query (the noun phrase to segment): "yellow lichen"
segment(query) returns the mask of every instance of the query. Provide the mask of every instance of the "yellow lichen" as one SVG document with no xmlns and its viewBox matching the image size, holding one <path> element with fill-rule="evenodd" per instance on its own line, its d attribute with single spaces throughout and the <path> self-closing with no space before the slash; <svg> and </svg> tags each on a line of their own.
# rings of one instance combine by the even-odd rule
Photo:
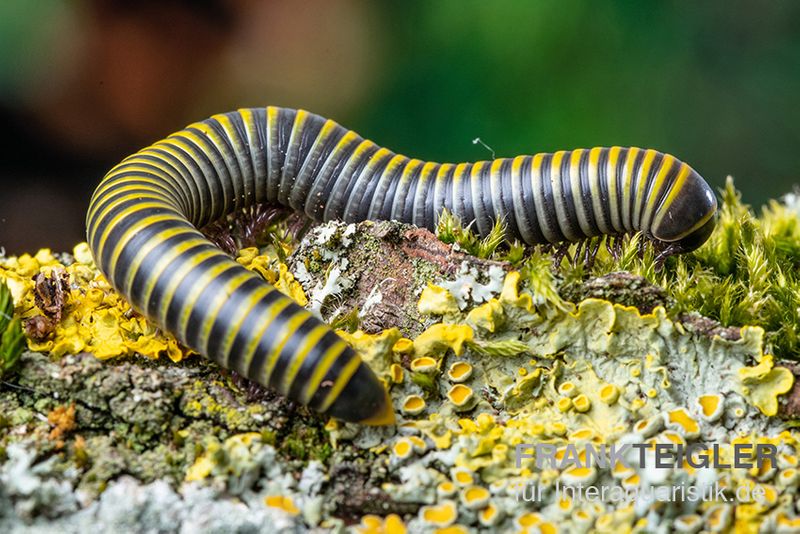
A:
<svg viewBox="0 0 800 534">
<path fill-rule="evenodd" d="M 492 298 L 487 302 L 471 310 L 467 316 L 467 321 L 476 327 L 491 333 L 495 332 L 498 326 L 502 323 L 504 316 L 503 308 L 499 300 Z"/>
<path fill-rule="evenodd" d="M 403 382 L 404 376 L 404 372 L 403 368 L 399 364 L 393 363 L 390 367 L 390 373 L 391 381 L 395 384 L 399 384 Z"/>
<path fill-rule="evenodd" d="M 393 351 L 399 354 L 406 354 L 410 353 L 413 349 L 413 344 L 412 340 L 403 337 L 397 340 L 394 344 L 392 348 Z"/>
<path fill-rule="evenodd" d="M 450 381 L 457 383 L 463 382 L 467 380 L 471 377 L 473 370 L 473 366 L 466 362 L 459 361 L 452 363 L 448 370 L 448 377 Z"/>
<path fill-rule="evenodd" d="M 433 534 L 469 534 L 469 529 L 462 525 L 452 525 L 447 527 L 439 528 L 433 531 Z"/>
<path fill-rule="evenodd" d="M 474 483 L 474 479 L 473 472 L 469 469 L 462 467 L 458 467 L 451 470 L 451 475 L 456 484 L 461 487 L 465 487 L 470 485 Z"/>
<path fill-rule="evenodd" d="M 471 406 L 472 401 L 474 397 L 474 393 L 472 389 L 463 384 L 456 384 L 451 387 L 447 394 L 448 399 L 459 409 L 465 409 Z"/>
<path fill-rule="evenodd" d="M 566 381 L 560 384 L 557 391 L 560 395 L 571 398 L 578 394 L 579 391 L 577 387 L 574 382 Z"/>
<path fill-rule="evenodd" d="M 497 506 L 493 503 L 489 503 L 485 508 L 478 513 L 478 519 L 481 525 L 488 527 L 494 526 L 500 519 L 501 515 Z"/>
<path fill-rule="evenodd" d="M 416 358 L 410 364 L 412 371 L 427 374 L 433 373 L 437 371 L 437 360 L 427 356 Z"/>
<path fill-rule="evenodd" d="M 531 295 L 526 293 L 519 293 L 520 272 L 512 271 L 507 274 L 505 278 L 499 301 L 503 304 L 519 308 L 529 313 L 535 313 L 533 302 Z"/>
<path fill-rule="evenodd" d="M 483 508 L 487 505 L 490 497 L 490 493 L 486 488 L 479 486 L 469 486 L 462 490 L 461 495 L 461 501 L 464 506 L 471 509 L 476 510 Z"/>
<path fill-rule="evenodd" d="M 568 397 L 560 397 L 555 405 L 560 412 L 564 413 L 568 411 L 572 408 L 573 404 L 572 399 Z"/>
<path fill-rule="evenodd" d="M 542 521 L 541 514 L 533 512 L 529 512 L 522 515 L 517 518 L 517 525 L 524 529 L 525 529 L 539 525 Z"/>
<path fill-rule="evenodd" d="M 450 292 L 446 289 L 429 283 L 427 287 L 423 290 L 418 303 L 417 308 L 420 314 L 425 315 L 443 315 L 460 312 L 456 300 Z"/>
<path fill-rule="evenodd" d="M 593 483 L 597 476 L 597 470 L 593 467 L 574 466 L 568 468 L 563 472 L 561 478 L 565 485 L 576 486 L 580 484 L 585 486 Z"/>
<path fill-rule="evenodd" d="M 584 394 L 580 394 L 572 400 L 573 405 L 576 411 L 580 413 L 584 413 L 590 410 L 591 406 L 591 402 L 589 398 Z"/>
<path fill-rule="evenodd" d="M 698 397 L 697 404 L 701 417 L 707 421 L 712 422 L 716 421 L 722 415 L 724 404 L 724 397 L 719 394 L 706 394 Z"/>
<path fill-rule="evenodd" d="M 399 439 L 394 445 L 392 449 L 393 453 L 400 459 L 404 459 L 408 458 L 411 454 L 413 450 L 413 446 L 408 439 Z"/>
<path fill-rule="evenodd" d="M 451 501 L 444 501 L 438 505 L 432 506 L 423 506 L 420 510 L 420 519 L 426 524 L 437 527 L 446 527 L 451 525 L 457 518 L 457 511 L 456 504 Z"/>
<path fill-rule="evenodd" d="M 87 245 L 82 243 L 73 248 L 75 262 L 68 266 L 63 266 L 49 250 L 43 249 L 33 256 L 27 254 L 0 260 L 0 281 L 5 281 L 11 290 L 16 312 L 23 320 L 40 314 L 35 301 L 35 277 L 40 273 L 47 275 L 54 271 L 66 272 L 69 284 L 60 320 L 49 338 L 39 341 L 28 339 L 29 350 L 49 353 L 53 358 L 87 351 L 102 359 L 139 354 L 153 358 L 165 355 L 177 362 L 192 352 L 188 349 L 181 347 L 173 337 L 165 333 L 132 310 L 129 304 L 114 291 L 95 266 Z"/>
<path fill-rule="evenodd" d="M 773 355 L 765 354 L 757 366 L 739 368 L 739 375 L 744 396 L 765 415 L 770 416 L 776 415 L 778 410 L 778 396 L 789 392 L 794 384 L 794 377 L 790 370 L 783 367 L 774 367 Z"/>
<path fill-rule="evenodd" d="M 437 494 L 442 497 L 450 497 L 455 494 L 457 489 L 455 485 L 450 481 L 445 481 L 440 483 L 437 487 Z"/>
<path fill-rule="evenodd" d="M 463 353 L 465 344 L 473 341 L 473 329 L 466 325 L 444 324 L 440 323 L 433 325 L 420 334 L 413 342 L 414 352 L 417 356 L 441 356 L 446 350 L 451 349 L 459 356 Z"/>
<path fill-rule="evenodd" d="M 686 409 L 682 408 L 678 408 L 669 411 L 667 414 L 667 423 L 680 431 L 685 437 L 690 438 L 698 436 L 700 431 L 700 427 L 696 420 L 690 415 Z"/>
<path fill-rule="evenodd" d="M 290 496 L 276 495 L 270 495 L 265 497 L 264 501 L 267 506 L 279 509 L 291 515 L 298 515 L 300 511 L 295 505 L 293 500 Z"/>
<path fill-rule="evenodd" d="M 391 373 L 390 366 L 394 363 L 392 360 L 392 348 L 400 338 L 401 334 L 397 328 L 389 328 L 377 334 L 368 334 L 359 330 L 352 334 L 338 329 L 337 333 L 349 343 L 359 354 L 362 358 L 378 376 L 384 377 L 387 382 L 391 380 Z"/>
<path fill-rule="evenodd" d="M 252 247 L 239 250 L 236 261 L 246 268 L 259 274 L 268 282 L 302 306 L 308 305 L 308 300 L 300 284 L 295 279 L 293 274 L 288 270 L 288 266 L 281 262 L 276 258 L 271 258 L 266 254 L 262 254 L 256 247 Z"/>
<path fill-rule="evenodd" d="M 293 274 L 288 270 L 288 266 L 280 262 L 279 267 L 278 278 L 274 284 L 276 288 L 294 300 L 298 304 L 301 306 L 305 306 L 308 304 L 308 300 L 304 292 L 301 284 L 295 279 Z"/>
<path fill-rule="evenodd" d="M 619 387 L 613 384 L 606 384 L 600 388 L 599 394 L 601 401 L 609 405 L 612 405 L 617 402 L 620 394 L 620 390 Z"/>
<path fill-rule="evenodd" d="M 185 478 L 187 482 L 202 480 L 215 473 L 225 474 L 235 468 L 236 458 L 248 458 L 261 447 L 261 433 L 252 432 L 231 436 L 221 444 L 215 440 L 210 441 L 203 454 L 197 457 L 193 465 L 187 470 Z M 225 463 L 219 463 L 218 458 L 226 458 Z M 220 455 L 221 450 L 225 453 Z"/>
<path fill-rule="evenodd" d="M 428 447 L 426 442 L 421 438 L 417 436 L 409 436 L 407 439 L 412 445 L 415 452 L 420 453 L 424 453 Z"/>
<path fill-rule="evenodd" d="M 422 412 L 425 408 L 426 404 L 424 399 L 417 395 L 410 395 L 405 398 L 402 404 L 401 408 L 403 412 L 409 415 L 417 415 Z"/>
</svg>

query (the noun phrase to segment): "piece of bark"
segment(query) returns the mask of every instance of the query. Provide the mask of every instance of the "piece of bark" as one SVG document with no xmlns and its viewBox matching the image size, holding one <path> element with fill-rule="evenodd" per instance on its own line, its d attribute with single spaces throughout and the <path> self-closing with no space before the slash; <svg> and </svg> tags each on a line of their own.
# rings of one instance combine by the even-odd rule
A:
<svg viewBox="0 0 800 534">
<path fill-rule="evenodd" d="M 394 222 L 367 222 L 357 223 L 351 238 L 324 243 L 316 242 L 312 231 L 288 260 L 289 269 L 297 275 L 302 263 L 311 278 L 302 282 L 306 290 L 317 285 L 324 285 L 329 265 L 346 259 L 346 267 L 342 274 L 349 282 L 348 288 L 332 299 L 334 305 L 322 309 L 328 312 L 335 306 L 342 317 L 355 309 L 362 310 L 360 328 L 371 334 L 395 326 L 407 336 L 415 336 L 424 329 L 426 319 L 421 317 L 416 308 L 421 291 L 430 283 L 446 278 L 452 279 L 464 264 L 480 273 L 486 273 L 490 267 L 495 266 L 507 271 L 512 268 L 508 263 L 477 258 L 457 251 L 451 246 L 440 241 L 428 230 Z M 328 223 L 337 227 L 337 231 L 344 232 L 347 226 L 342 223 Z M 380 291 L 380 299 L 371 301 L 365 309 L 369 296 L 375 297 L 375 291 Z M 330 316 L 324 313 L 326 320 Z"/>
</svg>

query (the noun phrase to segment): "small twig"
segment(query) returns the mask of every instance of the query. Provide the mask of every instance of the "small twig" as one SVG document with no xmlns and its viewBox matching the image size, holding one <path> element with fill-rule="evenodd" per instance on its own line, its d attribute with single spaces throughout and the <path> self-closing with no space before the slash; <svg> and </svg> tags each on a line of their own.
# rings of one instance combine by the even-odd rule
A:
<svg viewBox="0 0 800 534">
<path fill-rule="evenodd" d="M 479 144 L 483 146 L 486 149 L 491 152 L 492 156 L 492 159 L 496 159 L 496 154 L 494 150 L 488 145 L 484 142 L 482 141 L 480 137 L 476 137 L 478 138 L 473 139 L 472 143 L 475 145 Z"/>
</svg>

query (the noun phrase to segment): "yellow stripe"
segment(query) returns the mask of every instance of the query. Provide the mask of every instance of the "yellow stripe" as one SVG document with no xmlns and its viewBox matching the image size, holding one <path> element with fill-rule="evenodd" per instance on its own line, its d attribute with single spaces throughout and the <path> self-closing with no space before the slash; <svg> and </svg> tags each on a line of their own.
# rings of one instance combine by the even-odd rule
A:
<svg viewBox="0 0 800 534">
<path fill-rule="evenodd" d="M 149 189 L 144 186 L 139 184 L 119 185 L 124 182 L 117 181 L 118 188 L 112 191 L 107 192 L 101 197 L 96 197 L 93 208 L 89 213 L 90 218 L 95 217 L 102 204 L 103 206 L 102 216 L 95 219 L 98 221 L 108 213 L 112 209 L 127 200 L 136 199 L 144 199 L 159 200 L 170 203 L 170 199 L 163 196 L 158 191 Z M 119 193 L 134 192 L 136 194 L 130 194 L 120 198 Z M 115 199 L 106 205 L 111 198 Z"/>
<path fill-rule="evenodd" d="M 334 385 L 321 405 L 320 410 L 322 413 L 326 412 L 332 403 L 338 398 L 342 391 L 358 368 L 362 363 L 360 357 L 354 357 L 341 371 L 335 381 Z"/>
<path fill-rule="evenodd" d="M 446 185 L 445 177 L 450 170 L 454 165 L 449 163 L 445 163 L 440 166 L 434 181 L 433 199 L 432 200 L 434 207 L 434 219 L 431 224 L 437 224 L 441 211 L 445 204 L 445 200 L 442 193 L 442 188 L 447 186 Z M 442 199 L 442 206 L 437 206 L 436 201 L 441 197 Z"/>
<path fill-rule="evenodd" d="M 646 200 L 646 206 L 644 214 L 641 220 L 643 224 L 647 224 L 650 220 L 653 212 L 657 207 L 655 204 L 658 199 L 658 193 L 662 187 L 667 175 L 674 165 L 676 160 L 672 155 L 665 154 L 662 160 L 661 166 L 653 181 L 649 196 Z M 650 230 L 649 226 L 648 228 L 642 230 Z"/>
<path fill-rule="evenodd" d="M 541 166 L 543 161 L 543 157 L 544 155 L 540 153 L 533 155 L 532 168 L 532 170 L 536 172 L 541 173 Z"/>
<path fill-rule="evenodd" d="M 584 236 L 589 236 L 593 233 L 586 214 L 583 199 L 583 195 L 580 172 L 580 161 L 584 153 L 584 149 L 577 149 L 572 151 L 570 158 L 569 165 L 571 196 L 575 211 L 578 224 Z"/>
<path fill-rule="evenodd" d="M 335 121 L 327 120 L 323 125 L 313 144 L 308 156 L 305 160 L 303 167 L 298 172 L 298 180 L 303 176 L 306 168 L 314 165 L 318 165 L 317 158 L 313 157 L 318 155 L 323 149 L 327 141 L 338 125 Z M 346 133 L 338 142 L 336 146 L 328 156 L 328 160 L 322 162 L 326 165 L 331 156 L 344 145 L 341 145 L 348 137 Z M 324 174 L 320 171 L 316 176 L 312 176 L 309 184 L 313 185 L 317 178 Z M 324 169 L 324 165 L 320 168 Z"/>
<path fill-rule="evenodd" d="M 224 262 L 217 265 L 203 269 L 201 276 L 192 289 L 187 299 L 179 303 L 181 307 L 176 334 L 181 340 L 188 341 L 188 323 L 191 313 L 195 309 L 197 301 L 208 286 L 217 278 L 226 272 L 241 266 L 235 263 L 229 262 Z M 174 291 L 180 284 L 176 284 L 174 288 L 170 294 L 165 293 L 161 301 L 161 306 L 159 310 L 159 314 L 162 324 L 166 324 L 167 315 L 169 307 L 174 296 Z"/>
<path fill-rule="evenodd" d="M 176 170 L 168 165 L 166 161 L 162 158 L 160 154 L 154 152 L 158 147 L 157 143 L 141 150 L 133 156 L 128 161 L 119 164 L 106 174 L 105 180 L 111 179 L 124 172 L 129 172 L 133 170 L 151 173 L 158 175 L 159 172 L 173 184 L 177 184 L 177 176 L 172 173 Z M 144 158 L 143 156 L 151 156 L 153 160 Z"/>
<path fill-rule="evenodd" d="M 289 138 L 286 155 L 283 168 L 282 177 L 291 176 L 296 176 L 299 169 L 297 169 L 297 154 L 299 150 L 300 143 L 298 138 L 302 137 L 303 130 L 305 127 L 309 117 L 309 113 L 304 110 L 297 110 Z M 285 201 L 289 196 L 291 192 L 291 187 L 284 191 L 279 191 L 279 199 Z"/>
<path fill-rule="evenodd" d="M 172 213 L 159 214 L 133 220 L 131 224 L 123 233 L 119 240 L 116 242 L 110 258 L 110 262 L 107 266 L 107 271 L 113 275 L 116 270 L 116 264 L 122 249 L 133 236 L 136 232 L 140 232 L 146 227 L 159 222 L 171 220 L 178 222 L 183 222 L 181 218 Z M 118 222 L 124 217 L 132 216 L 136 211 L 126 211 L 113 218 L 104 228 L 103 236 L 99 245 L 98 249 L 97 258 L 102 256 L 108 237 Z M 156 207 L 163 207 L 163 205 L 154 203 L 143 203 L 141 208 Z"/>
<path fill-rule="evenodd" d="M 452 208 L 453 214 L 461 218 L 467 215 L 459 210 L 458 196 L 457 198 L 459 187 L 463 192 L 463 187 L 462 180 L 463 182 L 465 172 L 470 164 L 465 163 L 461 163 L 456 165 L 453 177 L 453 184 L 451 190 L 451 196 L 450 200 Z M 461 220 L 462 224 L 467 224 L 470 222 Z"/>
<path fill-rule="evenodd" d="M 163 187 L 163 180 L 155 179 L 145 174 L 137 175 L 130 177 L 117 178 L 117 176 L 109 174 L 98 187 L 94 194 L 95 198 L 99 199 L 107 194 L 107 189 L 110 187 L 132 179 L 149 183 L 159 188 Z M 131 166 L 120 170 L 117 175 L 123 172 L 133 172 L 150 173 L 153 169 L 148 169 L 136 164 L 131 164 Z"/>
<path fill-rule="evenodd" d="M 647 188 L 647 179 L 649 175 L 652 164 L 657 153 L 655 150 L 649 149 L 645 151 L 645 153 L 636 184 L 636 198 L 634 206 L 633 220 L 634 226 L 641 227 L 641 210 L 645 191 Z"/>
<path fill-rule="evenodd" d="M 592 205 L 596 224 L 601 232 L 605 234 L 612 233 L 613 229 L 610 226 L 610 221 L 606 221 L 602 203 L 607 200 L 602 198 L 601 189 L 599 181 L 600 174 L 599 171 L 599 160 L 603 149 L 598 147 L 590 149 L 588 170 L 589 174 L 588 181 L 590 188 Z"/>
<path fill-rule="evenodd" d="M 469 190 L 473 212 L 475 219 L 472 221 L 461 221 L 469 226 L 473 221 L 482 235 L 489 232 L 490 228 L 481 228 L 481 220 L 486 216 L 482 207 L 483 203 L 478 201 L 482 193 L 480 180 L 480 176 L 484 166 L 491 165 L 489 161 L 479 161 L 474 164 L 471 169 L 469 179 Z"/>
<path fill-rule="evenodd" d="M 258 329 L 253 334 L 243 352 L 243 357 L 240 363 L 240 371 L 251 379 L 256 380 L 256 378 L 249 375 L 249 368 L 258 346 L 266 331 L 280 313 L 288 307 L 292 302 L 289 297 L 279 299 L 269 307 Z"/>
<path fill-rule="evenodd" d="M 202 214 L 207 212 L 207 208 L 204 200 L 204 192 L 210 193 L 209 184 L 204 172 L 202 163 L 196 158 L 191 155 L 196 150 L 202 151 L 201 147 L 194 148 L 181 136 L 185 132 L 179 132 L 158 143 L 164 143 L 159 146 L 170 152 L 183 163 L 188 171 L 182 175 L 193 195 L 196 193 L 198 197 L 193 199 L 193 205 L 189 207 L 195 212 Z M 190 177 L 195 187 L 193 188 L 187 183 Z"/>
<path fill-rule="evenodd" d="M 326 120 L 321 129 L 315 142 L 314 147 L 318 145 L 321 147 L 327 139 L 336 129 L 338 125 L 335 121 L 331 120 Z M 382 149 L 388 151 L 389 153 L 388 149 Z"/>
<path fill-rule="evenodd" d="M 530 220 L 529 213 L 530 207 L 526 205 L 522 189 L 523 185 L 521 172 L 526 156 L 518 156 L 513 159 L 511 166 L 511 189 L 510 193 L 512 201 L 512 213 L 518 222 L 517 225 L 519 231 L 524 242 L 529 242 L 533 240 L 531 233 L 530 225 L 525 222 Z"/>
<path fill-rule="evenodd" d="M 633 168 L 640 149 L 632 146 L 628 151 L 624 165 L 623 170 L 621 198 L 622 202 L 621 210 L 622 216 L 622 223 L 626 230 L 630 231 L 634 230 L 631 218 L 631 212 L 630 207 L 632 192 Z"/>
<path fill-rule="evenodd" d="M 619 195 L 617 185 L 617 168 L 621 147 L 613 147 L 609 149 L 607 161 L 607 172 L 609 196 L 609 211 L 611 218 L 611 224 L 616 232 L 621 232 L 625 231 L 624 227 L 621 222 L 620 217 Z"/>
<path fill-rule="evenodd" d="M 219 312 L 224 305 L 243 284 L 257 275 L 247 270 L 245 270 L 226 282 L 224 289 L 217 292 L 211 305 L 205 310 L 206 316 L 200 328 L 200 334 L 196 348 L 206 355 L 208 354 L 208 341 L 214 324 L 219 316 Z M 234 326 L 233 322 L 229 320 L 227 328 Z M 186 338 L 188 341 L 188 334 Z"/>
<path fill-rule="evenodd" d="M 108 213 L 121 204 L 132 199 L 139 200 L 145 199 L 156 200 L 165 204 L 160 204 L 164 208 L 168 204 L 171 209 L 172 205 L 169 200 L 158 195 L 142 189 L 142 186 L 137 186 L 131 185 L 120 188 L 121 192 L 130 191 L 135 192 L 118 198 L 116 195 L 96 199 L 94 207 L 87 218 L 87 221 L 92 221 L 89 239 L 93 240 L 94 235 L 103 225 L 99 222 L 108 215 Z M 138 209 L 140 205 L 135 205 L 122 213 L 126 213 L 133 209 Z M 101 204 L 105 204 L 103 208 L 102 212 L 97 212 Z M 114 200 L 107 204 L 104 203 L 110 198 L 114 198 Z"/>
<path fill-rule="evenodd" d="M 490 177 L 489 181 L 491 202 L 492 202 L 493 213 L 499 216 L 504 211 L 500 197 L 500 193 L 502 186 L 500 178 L 501 176 L 500 170 L 504 160 L 502 159 L 495 159 L 492 163 L 490 170 Z"/>
<path fill-rule="evenodd" d="M 225 356 L 225 361 L 220 363 L 228 369 L 230 366 L 230 350 L 235 339 L 241 329 L 243 321 L 250 315 L 257 304 L 272 291 L 276 291 L 276 289 L 268 285 L 265 284 L 251 291 L 247 298 L 247 302 L 245 306 L 239 307 L 231 318 L 228 323 L 223 341 L 220 347 L 220 354 Z"/>
<path fill-rule="evenodd" d="M 185 186 L 191 196 L 191 200 L 186 208 L 191 212 L 186 214 L 193 217 L 196 212 L 203 213 L 204 206 L 201 188 L 196 177 L 196 167 L 191 163 L 196 163 L 194 159 L 188 156 L 187 151 L 189 150 L 186 142 L 178 138 L 171 137 L 158 142 L 152 146 L 170 154 L 184 166 L 185 171 L 181 171 L 182 182 Z"/>
<path fill-rule="evenodd" d="M 186 250 L 190 248 L 190 241 L 185 248 L 181 246 L 174 247 L 160 258 L 156 265 L 147 273 L 147 279 L 144 290 L 142 294 L 142 301 L 144 306 L 148 306 L 157 281 L 161 278 L 163 271 L 175 260 L 179 258 L 183 262 L 171 276 L 165 291 L 164 295 L 169 295 L 171 299 L 176 287 L 186 274 L 197 265 L 208 258 L 219 255 L 220 251 L 215 249 L 207 249 L 191 255 L 191 260 L 187 258 L 180 258 Z M 160 315 L 156 319 L 163 327 L 163 322 Z M 198 239 L 194 242 L 200 241 L 207 243 L 205 239 Z"/>
<path fill-rule="evenodd" d="M 336 361 L 341 355 L 348 345 L 343 340 L 339 339 L 334 344 L 329 347 L 315 365 L 313 373 L 301 393 L 301 402 L 308 405 L 318 389 L 322 381 Z M 356 357 L 354 359 L 358 360 L 360 358 Z"/>
<path fill-rule="evenodd" d="M 296 376 L 304 363 L 309 353 L 316 345 L 329 329 L 325 324 L 319 324 L 312 331 L 305 336 L 301 346 L 293 356 L 288 367 L 285 372 L 282 381 L 283 391 L 286 395 L 292 386 Z"/>
<path fill-rule="evenodd" d="M 567 224 L 569 216 L 561 200 L 566 196 L 562 186 L 561 166 L 564 158 L 568 153 L 565 151 L 558 151 L 553 154 L 550 166 L 550 178 L 553 195 L 555 201 L 553 202 L 556 214 L 556 228 L 569 240 L 576 240 L 582 236 L 574 234 L 570 231 L 570 225 Z"/>
<path fill-rule="evenodd" d="M 518 156 L 513 159 L 512 163 L 511 170 L 514 173 L 519 173 L 521 170 L 522 165 L 526 157 L 527 156 Z"/>
<path fill-rule="evenodd" d="M 691 169 L 687 164 L 682 163 L 682 167 L 660 207 L 659 207 L 652 225 L 652 228 L 656 228 L 660 225 L 663 218 L 676 198 L 680 193 Z"/>
<path fill-rule="evenodd" d="M 123 283 L 123 287 L 119 290 L 124 294 L 130 294 L 132 291 L 133 280 L 138 273 L 141 263 L 148 254 L 159 245 L 174 236 L 183 234 L 190 235 L 197 233 L 194 229 L 182 227 L 169 228 L 161 231 L 154 235 L 142 246 L 136 252 L 136 254 L 130 262 L 126 278 Z M 185 248 L 184 244 L 192 240 L 188 240 L 175 245 L 171 248 Z"/>
<path fill-rule="evenodd" d="M 253 377 L 257 380 L 262 379 L 264 384 L 268 383 L 271 376 L 279 359 L 281 351 L 291 338 L 296 335 L 295 331 L 307 320 L 311 317 L 311 314 L 302 309 L 297 309 L 295 315 L 288 320 L 283 328 L 284 335 L 274 347 L 270 354 L 264 367 L 259 372 L 260 376 Z"/>
<path fill-rule="evenodd" d="M 240 115 L 247 126 L 255 126 L 253 118 L 254 117 L 253 113 L 252 108 L 239 108 L 237 111 Z"/>
<path fill-rule="evenodd" d="M 554 242 L 558 239 L 558 235 L 552 231 L 549 225 L 547 215 L 547 208 L 545 204 L 546 200 L 543 197 L 541 189 L 542 183 L 544 179 L 542 170 L 544 154 L 535 154 L 532 162 L 531 183 L 531 187 L 537 223 L 543 235 L 548 242 Z"/>
<path fill-rule="evenodd" d="M 433 162 L 427 162 L 423 167 L 420 173 L 413 201 L 412 210 L 412 223 L 418 226 L 424 226 L 425 220 L 425 215 L 424 211 L 425 205 L 425 199 L 424 197 L 427 193 L 427 184 L 430 179 L 431 181 L 431 171 L 438 165 Z M 419 217 L 417 215 L 418 211 L 422 211 Z"/>
<path fill-rule="evenodd" d="M 175 177 L 171 175 L 153 163 L 151 167 L 147 167 L 145 162 L 136 159 L 125 165 L 127 166 L 117 167 L 108 173 L 95 191 L 94 196 L 97 198 L 106 193 L 107 189 L 123 181 L 132 180 L 142 180 L 154 184 L 160 188 L 164 187 L 164 180 L 154 180 L 147 175 L 150 174 L 168 179 L 172 179 L 166 183 L 176 186 Z M 132 176 L 118 177 L 123 173 L 130 173 L 137 172 L 144 174 Z M 159 173 L 164 173 L 160 176 Z"/>
<path fill-rule="evenodd" d="M 238 141 L 239 136 L 237 128 L 233 125 L 232 120 L 227 114 L 220 114 L 212 116 L 222 127 L 225 133 L 237 168 L 232 168 L 227 157 L 225 166 L 231 176 L 230 183 L 232 187 L 234 195 L 233 204 L 230 209 L 235 210 L 243 207 L 243 203 L 247 202 L 248 184 L 252 177 L 245 176 L 247 166 L 253 166 L 252 158 L 243 161 L 243 156 L 239 148 L 240 141 Z M 218 146 L 228 146 L 223 137 L 217 132 Z M 249 193 L 254 197 L 255 195 L 255 183 L 254 188 Z M 247 151 L 249 156 L 249 148 Z"/>
<path fill-rule="evenodd" d="M 393 199 L 392 198 L 391 218 L 395 218 L 403 214 L 396 215 L 400 201 L 408 202 L 407 196 L 411 173 L 418 167 L 424 164 L 424 161 L 417 159 L 410 159 L 403 169 L 399 178 L 398 184 Z"/>
<path fill-rule="evenodd" d="M 214 172 L 214 174 L 218 174 L 219 170 L 214 161 L 218 159 L 208 152 L 208 148 L 211 143 L 209 140 L 202 137 L 191 131 L 185 130 L 179 133 L 196 144 L 196 149 L 208 158 L 210 167 Z M 211 194 L 209 197 L 211 201 L 210 209 L 206 214 L 210 216 L 221 211 L 217 207 L 220 199 L 215 195 Z M 205 172 L 201 172 L 205 183 L 200 187 L 210 191 L 211 187 Z M 202 123 L 198 123 L 195 127 L 207 135 L 210 127 Z M 224 188 L 220 188 L 222 195 L 222 206 L 227 205 L 228 201 Z M 196 161 L 202 170 L 203 167 L 201 161 Z M 190 153 L 193 150 L 189 148 Z"/>
<path fill-rule="evenodd" d="M 274 106 L 269 106 L 266 108 L 267 116 L 268 120 L 272 123 L 273 123 L 278 119 L 279 109 L 278 107 Z"/>
<path fill-rule="evenodd" d="M 376 186 L 375 191 L 370 201 L 370 205 L 368 213 L 368 218 L 372 218 L 377 215 L 373 212 L 378 208 L 382 207 L 387 188 L 384 184 L 390 177 L 393 173 L 395 168 L 408 158 L 399 154 L 394 156 L 393 156 L 378 178 L 378 182 Z M 382 205 L 378 207 L 377 202 Z"/>
</svg>

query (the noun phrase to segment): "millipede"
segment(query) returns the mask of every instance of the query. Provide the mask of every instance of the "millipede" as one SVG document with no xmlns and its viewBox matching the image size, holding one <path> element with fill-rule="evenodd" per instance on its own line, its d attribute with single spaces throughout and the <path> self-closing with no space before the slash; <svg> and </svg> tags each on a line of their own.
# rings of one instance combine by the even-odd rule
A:
<svg viewBox="0 0 800 534">
<path fill-rule="evenodd" d="M 393 424 L 394 412 L 389 395 L 375 374 L 329 326 L 212 244 L 198 229 L 242 208 L 262 204 L 283 206 L 319 221 L 396 220 L 433 230 L 444 208 L 485 236 L 497 220 L 504 220 L 508 235 L 531 245 L 574 242 L 600 236 L 620 236 L 639 232 L 666 254 L 689 252 L 705 242 L 714 228 L 717 201 L 708 184 L 689 165 L 656 150 L 618 147 L 584 149 L 460 164 L 439 164 L 406 157 L 385 149 L 330 120 L 302 110 L 270 107 L 243 109 L 196 122 L 123 160 L 107 173 L 92 196 L 87 216 L 87 237 L 98 268 L 132 306 L 195 351 L 318 412 L 347 421 L 376 425 Z"/>
</svg>

